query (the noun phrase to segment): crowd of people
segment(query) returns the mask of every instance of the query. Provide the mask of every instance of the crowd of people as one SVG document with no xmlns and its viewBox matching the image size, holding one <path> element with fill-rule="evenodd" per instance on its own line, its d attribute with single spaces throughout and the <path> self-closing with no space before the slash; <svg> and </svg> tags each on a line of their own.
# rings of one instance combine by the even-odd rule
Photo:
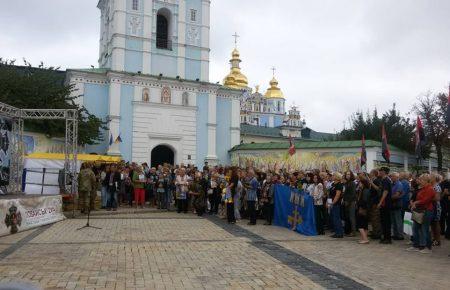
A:
<svg viewBox="0 0 450 290">
<path fill-rule="evenodd" d="M 429 253 L 433 247 L 441 246 L 441 234 L 450 240 L 450 181 L 437 174 L 412 174 L 404 172 L 391 172 L 387 166 L 367 173 L 361 172 L 356 174 L 349 170 L 344 173 L 313 170 L 307 172 L 301 171 L 289 173 L 282 170 L 278 172 L 261 172 L 251 167 L 244 169 L 236 167 L 209 166 L 206 162 L 202 170 L 192 165 L 180 165 L 174 166 L 167 164 L 151 167 L 146 164 L 121 163 L 101 165 L 83 164 L 79 177 L 80 208 L 82 212 L 87 211 L 86 198 L 90 200 L 89 210 L 94 208 L 94 203 L 97 187 L 101 188 L 101 209 L 116 211 L 118 206 L 141 207 L 155 207 L 160 210 L 175 210 L 179 213 L 192 212 L 200 216 L 207 213 L 221 216 L 232 224 L 241 219 L 249 218 L 248 225 L 255 225 L 258 218 L 265 219 L 264 225 L 271 225 L 274 213 L 274 197 L 276 185 L 280 184 L 301 190 L 313 197 L 316 229 L 318 235 L 323 235 L 327 229 L 333 233 L 331 237 L 338 239 L 347 236 L 355 236 L 359 232 L 360 237 L 359 244 L 366 244 L 373 240 L 378 240 L 383 244 L 391 244 L 393 240 L 404 240 L 403 228 L 405 212 L 411 213 L 413 225 L 409 251 L 419 251 L 423 253 Z"/>
</svg>

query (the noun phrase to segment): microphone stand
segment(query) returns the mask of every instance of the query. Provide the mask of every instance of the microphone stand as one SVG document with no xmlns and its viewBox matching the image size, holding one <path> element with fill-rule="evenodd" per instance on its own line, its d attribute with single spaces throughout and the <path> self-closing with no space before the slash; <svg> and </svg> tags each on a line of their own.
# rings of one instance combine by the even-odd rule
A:
<svg viewBox="0 0 450 290">
<path fill-rule="evenodd" d="M 89 222 L 90 222 L 90 216 L 91 208 L 91 204 L 89 203 L 87 218 L 87 224 L 82 227 L 77 229 L 77 230 L 81 230 L 85 228 L 102 229 L 99 227 L 91 226 Z"/>
</svg>

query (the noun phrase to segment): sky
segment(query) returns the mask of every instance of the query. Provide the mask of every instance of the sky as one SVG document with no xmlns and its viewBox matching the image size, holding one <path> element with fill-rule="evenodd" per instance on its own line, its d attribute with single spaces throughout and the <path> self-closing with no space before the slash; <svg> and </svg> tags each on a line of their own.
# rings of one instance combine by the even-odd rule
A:
<svg viewBox="0 0 450 290">
<path fill-rule="evenodd" d="M 234 45 L 233 33 L 239 33 L 238 48 L 241 54 L 243 72 L 248 77 L 250 86 L 261 85 L 261 92 L 266 90 L 272 77 L 271 67 L 276 67 L 276 77 L 289 105 L 297 105 L 310 128 L 320 131 L 333 132 L 341 130 L 351 114 L 357 110 L 367 111 L 376 108 L 382 112 L 390 108 L 394 102 L 403 114 L 407 114 L 417 97 L 428 92 L 447 92 L 450 79 L 450 0 L 315 0 L 211 0 L 211 52 L 210 81 L 214 83 L 221 80 L 229 71 L 229 58 Z M 45 64 L 64 68 L 79 68 L 97 65 L 100 19 L 96 0 L 0 0 L 0 57 L 20 60 L 24 57 L 33 64 L 38 65 L 42 60 Z"/>
</svg>

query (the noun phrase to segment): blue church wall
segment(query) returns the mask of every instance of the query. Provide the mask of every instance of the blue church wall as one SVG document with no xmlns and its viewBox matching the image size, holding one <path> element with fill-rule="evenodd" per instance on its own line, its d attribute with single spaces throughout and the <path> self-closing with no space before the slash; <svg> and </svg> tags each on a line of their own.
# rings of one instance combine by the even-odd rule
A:
<svg viewBox="0 0 450 290">
<path fill-rule="evenodd" d="M 197 124 L 197 137 L 196 135 L 197 143 L 197 150 L 196 155 L 197 153 L 196 159 L 197 165 L 200 169 L 203 164 L 208 152 L 208 129 L 207 125 L 208 121 L 208 108 L 209 102 L 208 104 L 209 97 L 207 93 L 202 93 L 197 95 L 197 114 L 196 118 Z"/>
<path fill-rule="evenodd" d="M 191 80 L 201 79 L 201 62 L 197 60 L 186 59 L 185 66 L 185 77 L 186 79 Z"/>
<path fill-rule="evenodd" d="M 119 131 L 122 141 L 120 145 L 120 149 L 123 159 L 127 161 L 132 161 L 132 143 L 133 135 L 132 137 L 133 129 L 133 106 L 132 102 L 134 98 L 134 86 L 128 85 L 121 85 L 120 110 L 120 124 Z"/>
<path fill-rule="evenodd" d="M 260 116 L 260 126 L 269 126 L 269 117 L 267 115 L 264 115 Z"/>
<path fill-rule="evenodd" d="M 159 54 L 152 54 L 151 67 L 152 74 L 157 75 L 162 74 L 165 76 L 172 77 L 176 77 L 177 75 L 177 58 L 172 56 L 168 56 Z"/>
<path fill-rule="evenodd" d="M 230 99 L 226 99 L 217 97 L 217 120 L 216 143 L 217 147 L 216 148 L 217 155 L 221 164 L 229 164 L 230 160 L 229 156 L 228 151 L 231 147 L 231 110 L 232 104 Z"/>
<path fill-rule="evenodd" d="M 135 73 L 142 70 L 143 55 L 142 52 L 134 51 L 130 50 L 126 50 L 125 53 L 125 64 L 124 62 L 125 71 L 129 72 L 133 72 Z"/>
<path fill-rule="evenodd" d="M 283 123 L 283 118 L 284 120 L 283 116 L 274 116 L 274 126 L 277 127 L 282 125 Z"/>
<path fill-rule="evenodd" d="M 84 92 L 83 105 L 89 112 L 106 121 L 108 116 L 109 106 L 109 86 L 107 85 L 92 84 L 86 83 L 84 87 Z M 103 141 L 96 145 L 86 145 L 86 153 L 92 153 L 103 154 L 107 152 L 108 146 L 109 136 L 107 136 L 107 131 L 103 131 Z"/>
</svg>

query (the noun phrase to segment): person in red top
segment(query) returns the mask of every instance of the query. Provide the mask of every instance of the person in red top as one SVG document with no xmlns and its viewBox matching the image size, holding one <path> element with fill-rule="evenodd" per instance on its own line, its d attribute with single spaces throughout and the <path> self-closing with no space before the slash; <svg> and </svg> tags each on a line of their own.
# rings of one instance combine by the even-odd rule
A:
<svg viewBox="0 0 450 290">
<path fill-rule="evenodd" d="M 419 180 L 420 189 L 416 197 L 416 201 L 411 204 L 411 208 L 413 211 L 424 212 L 422 223 L 415 221 L 418 227 L 418 248 L 421 253 L 430 253 L 432 244 L 431 242 L 430 225 L 433 213 L 433 203 L 435 196 L 435 192 L 431 184 L 432 180 L 430 174 L 424 174 L 420 176 Z"/>
</svg>

